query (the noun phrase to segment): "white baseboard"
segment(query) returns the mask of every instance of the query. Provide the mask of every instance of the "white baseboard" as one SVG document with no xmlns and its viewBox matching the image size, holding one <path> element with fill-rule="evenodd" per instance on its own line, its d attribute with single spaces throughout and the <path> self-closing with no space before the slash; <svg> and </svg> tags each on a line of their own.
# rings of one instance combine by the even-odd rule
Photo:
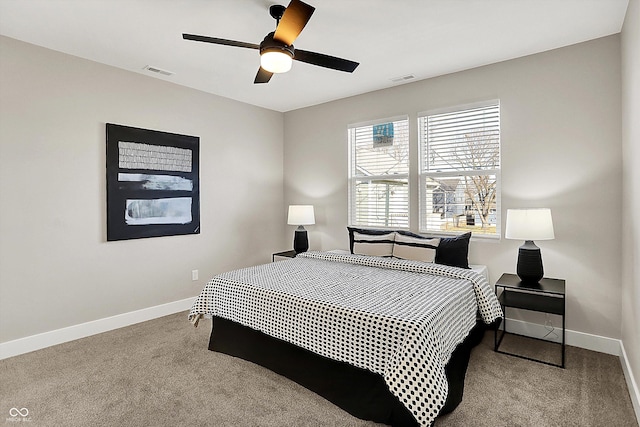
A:
<svg viewBox="0 0 640 427">
<path fill-rule="evenodd" d="M 567 330 L 565 337 L 567 346 L 569 345 L 616 356 L 620 356 L 620 340 L 571 330 Z M 508 318 L 506 319 L 507 328 L 507 332 L 540 338 L 544 337 L 549 332 L 544 325 Z M 557 336 L 551 335 L 545 338 L 551 341 L 561 343 L 562 333 L 561 328 L 555 327 L 554 331 Z"/>
<path fill-rule="evenodd" d="M 573 346 L 616 356 L 618 356 L 620 360 L 634 410 L 639 424 L 640 424 L 640 393 L 628 360 L 624 346 L 621 340 L 609 338 L 576 331 L 566 330 L 566 344 Z M 507 332 L 540 338 L 547 334 L 549 331 L 544 325 L 507 318 Z M 551 335 L 545 338 L 551 341 L 561 343 L 561 329 L 555 328 L 556 336 Z"/>
<path fill-rule="evenodd" d="M 39 334 L 11 341 L 0 343 L 0 360 L 37 350 L 70 341 L 150 320 L 190 309 L 195 299 L 193 297 L 185 299 L 109 317 Z"/>
<path fill-rule="evenodd" d="M 623 344 L 621 340 L 620 345 L 621 353 L 620 357 L 623 370 L 628 387 L 631 399 L 635 412 L 638 423 L 640 425 L 640 392 L 632 370 Z"/>
</svg>

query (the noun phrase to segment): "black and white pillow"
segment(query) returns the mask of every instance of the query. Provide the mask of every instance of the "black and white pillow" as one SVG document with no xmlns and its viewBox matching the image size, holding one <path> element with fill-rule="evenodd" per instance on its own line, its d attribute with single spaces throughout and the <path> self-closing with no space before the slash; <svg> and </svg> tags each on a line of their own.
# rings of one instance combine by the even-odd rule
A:
<svg viewBox="0 0 640 427">
<path fill-rule="evenodd" d="M 354 253 L 354 233 L 358 233 L 366 235 L 372 235 L 376 236 L 381 235 L 385 235 L 394 231 L 392 230 L 372 229 L 360 228 L 348 226 L 347 228 L 349 236 L 349 247 L 352 254 Z"/>
<path fill-rule="evenodd" d="M 441 238 L 424 239 L 426 238 L 418 238 L 397 233 L 396 232 L 393 249 L 393 257 L 403 259 L 427 262 L 434 262 L 436 256 L 436 252 Z"/>
<path fill-rule="evenodd" d="M 373 234 L 365 234 L 354 231 L 353 234 L 353 247 L 352 252 L 353 254 L 386 257 L 391 257 L 393 254 L 394 242 L 396 233 L 392 231 L 385 234 L 371 235 Z"/>
<path fill-rule="evenodd" d="M 438 247 L 436 251 L 435 263 L 445 265 L 468 269 L 469 269 L 468 258 L 469 243 L 472 233 L 468 232 L 454 237 L 441 237 Z M 425 239 L 429 239 L 432 237 L 427 237 L 404 230 L 398 230 L 398 233 L 407 236 Z"/>
</svg>

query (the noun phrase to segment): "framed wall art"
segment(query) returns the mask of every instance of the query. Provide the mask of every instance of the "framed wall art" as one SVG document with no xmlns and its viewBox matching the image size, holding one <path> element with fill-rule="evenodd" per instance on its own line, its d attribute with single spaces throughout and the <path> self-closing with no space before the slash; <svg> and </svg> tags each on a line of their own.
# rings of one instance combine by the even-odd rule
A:
<svg viewBox="0 0 640 427">
<path fill-rule="evenodd" d="M 107 241 L 177 235 L 198 234 L 200 229 L 199 176 L 199 137 L 143 129 L 107 123 L 106 128 L 107 212 Z"/>
</svg>

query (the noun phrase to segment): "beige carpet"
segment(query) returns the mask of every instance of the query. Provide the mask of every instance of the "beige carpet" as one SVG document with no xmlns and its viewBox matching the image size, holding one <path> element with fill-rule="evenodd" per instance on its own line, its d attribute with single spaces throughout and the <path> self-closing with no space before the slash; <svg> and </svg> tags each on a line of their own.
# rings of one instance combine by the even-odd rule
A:
<svg viewBox="0 0 640 427">
<path fill-rule="evenodd" d="M 0 361 L 0 422 L 6 425 L 59 426 L 372 426 L 377 424 L 356 419 L 303 387 L 254 364 L 207 350 L 210 322 L 204 320 L 196 330 L 186 320 L 186 313 L 181 313 Z M 472 353 L 463 402 L 454 412 L 437 420 L 435 426 L 637 426 L 618 358 L 572 347 L 567 349 L 567 366 L 565 370 L 492 352 L 493 334 L 487 334 L 484 341 Z M 519 345 L 515 336 L 508 345 L 551 358 L 556 346 L 544 351 L 537 341 L 525 340 Z M 28 422 L 10 414 L 11 408 L 28 408 Z"/>
</svg>

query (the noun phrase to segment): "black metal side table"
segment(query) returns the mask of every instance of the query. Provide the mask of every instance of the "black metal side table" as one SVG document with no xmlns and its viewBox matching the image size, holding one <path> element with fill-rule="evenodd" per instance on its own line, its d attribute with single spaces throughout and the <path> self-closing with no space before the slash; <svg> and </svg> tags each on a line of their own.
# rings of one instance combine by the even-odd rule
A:
<svg viewBox="0 0 640 427">
<path fill-rule="evenodd" d="M 285 258 L 294 258 L 297 254 L 295 250 L 288 250 L 290 251 L 285 251 L 272 254 L 272 262 L 276 262 L 276 259 L 281 260 Z"/>
<path fill-rule="evenodd" d="M 565 367 L 565 280 L 560 279 L 544 278 L 537 283 L 523 283 L 518 276 L 514 274 L 504 273 L 495 284 L 497 295 L 505 316 L 502 323 L 502 332 L 499 337 L 499 328 L 495 329 L 494 335 L 495 351 L 499 353 L 506 354 L 546 364 L 563 368 Z M 561 343 L 562 361 L 560 365 L 553 363 L 499 350 L 500 345 L 506 332 L 506 307 L 515 308 L 558 315 L 562 317 L 562 339 Z M 545 341 L 549 341 L 542 338 L 528 337 Z"/>
</svg>

